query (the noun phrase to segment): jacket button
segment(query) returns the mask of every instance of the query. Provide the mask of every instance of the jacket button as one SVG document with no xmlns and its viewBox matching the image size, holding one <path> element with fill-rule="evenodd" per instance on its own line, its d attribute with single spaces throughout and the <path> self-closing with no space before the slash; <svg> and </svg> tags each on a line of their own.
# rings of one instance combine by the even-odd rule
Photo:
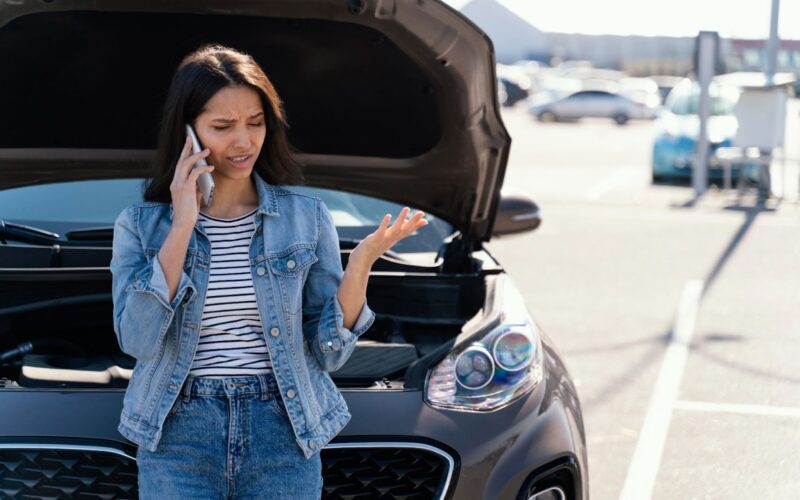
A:
<svg viewBox="0 0 800 500">
<path fill-rule="evenodd" d="M 296 265 L 294 260 L 288 260 L 287 262 L 287 266 L 289 269 L 293 269 L 295 266 Z"/>
<path fill-rule="evenodd" d="M 327 346 L 331 347 L 333 345 L 332 341 L 328 341 L 327 344 Z"/>
<path fill-rule="evenodd" d="M 308 443 L 309 448 L 314 449 L 316 448 L 316 444 L 314 440 L 309 440 Z"/>
<path fill-rule="evenodd" d="M 277 337 L 279 334 L 279 330 L 277 327 L 273 327 L 272 329 L 271 327 L 270 333 L 273 337 Z"/>
<path fill-rule="evenodd" d="M 266 271 L 264 267 L 258 267 L 256 273 L 257 271 L 257 275 L 262 276 L 266 273 Z"/>
<path fill-rule="evenodd" d="M 294 390 L 293 389 L 289 389 L 286 394 L 288 398 L 294 398 L 296 394 Z"/>
</svg>

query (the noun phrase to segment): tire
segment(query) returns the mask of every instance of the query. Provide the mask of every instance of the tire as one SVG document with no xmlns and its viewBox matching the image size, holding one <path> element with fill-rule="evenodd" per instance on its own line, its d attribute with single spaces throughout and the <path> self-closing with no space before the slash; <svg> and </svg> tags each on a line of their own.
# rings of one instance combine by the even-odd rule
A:
<svg viewBox="0 0 800 500">
<path fill-rule="evenodd" d="M 558 117 L 551 111 L 543 111 L 539 113 L 537 117 L 538 117 L 539 121 L 546 122 L 554 122 L 558 121 Z"/>
<path fill-rule="evenodd" d="M 622 113 L 617 113 L 619 114 L 614 115 L 613 120 L 619 125 L 625 125 L 629 119 L 629 118 L 626 114 Z"/>
</svg>

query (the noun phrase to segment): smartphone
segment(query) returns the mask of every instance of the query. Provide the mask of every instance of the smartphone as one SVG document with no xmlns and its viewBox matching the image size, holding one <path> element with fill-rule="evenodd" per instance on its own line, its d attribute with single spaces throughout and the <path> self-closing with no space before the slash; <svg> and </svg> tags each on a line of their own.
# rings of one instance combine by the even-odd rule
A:
<svg viewBox="0 0 800 500">
<path fill-rule="evenodd" d="M 214 182 L 213 177 L 210 172 L 204 172 L 198 176 L 197 184 L 202 194 L 203 207 L 207 207 L 211 206 L 214 188 Z M 188 136 L 191 137 L 193 154 L 201 152 L 203 149 L 191 125 L 186 124 L 186 131 Z M 204 158 L 200 158 L 192 168 L 196 168 L 208 165 Z"/>
</svg>

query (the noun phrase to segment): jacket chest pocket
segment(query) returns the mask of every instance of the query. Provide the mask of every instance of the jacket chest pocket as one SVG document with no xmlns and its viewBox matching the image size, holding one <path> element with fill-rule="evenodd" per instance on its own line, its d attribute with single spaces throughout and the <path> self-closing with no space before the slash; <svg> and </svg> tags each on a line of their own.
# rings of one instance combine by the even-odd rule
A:
<svg viewBox="0 0 800 500">
<path fill-rule="evenodd" d="M 283 301 L 283 310 L 290 314 L 299 317 L 302 313 L 304 283 L 310 267 L 318 260 L 314 249 L 304 246 L 297 246 L 272 256 L 268 257 L 269 265 L 279 284 Z"/>
<path fill-rule="evenodd" d="M 314 249 L 304 246 L 291 248 L 277 255 L 268 258 L 269 264 L 272 271 L 276 275 L 288 278 L 293 278 L 303 276 L 306 269 L 318 260 Z"/>
</svg>

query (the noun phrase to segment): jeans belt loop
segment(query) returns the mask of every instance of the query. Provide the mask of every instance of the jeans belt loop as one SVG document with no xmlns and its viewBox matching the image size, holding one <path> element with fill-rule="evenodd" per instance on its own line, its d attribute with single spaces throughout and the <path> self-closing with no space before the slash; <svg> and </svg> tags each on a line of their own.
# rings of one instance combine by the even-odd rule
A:
<svg viewBox="0 0 800 500">
<path fill-rule="evenodd" d="M 265 401 L 270 399 L 270 393 L 269 386 L 266 375 L 262 374 L 257 374 L 259 382 L 260 388 L 260 400 Z"/>
<path fill-rule="evenodd" d="M 189 403 L 191 400 L 191 389 L 193 384 L 194 376 L 190 376 L 186 380 L 182 389 L 182 401 L 185 403 Z"/>
</svg>

